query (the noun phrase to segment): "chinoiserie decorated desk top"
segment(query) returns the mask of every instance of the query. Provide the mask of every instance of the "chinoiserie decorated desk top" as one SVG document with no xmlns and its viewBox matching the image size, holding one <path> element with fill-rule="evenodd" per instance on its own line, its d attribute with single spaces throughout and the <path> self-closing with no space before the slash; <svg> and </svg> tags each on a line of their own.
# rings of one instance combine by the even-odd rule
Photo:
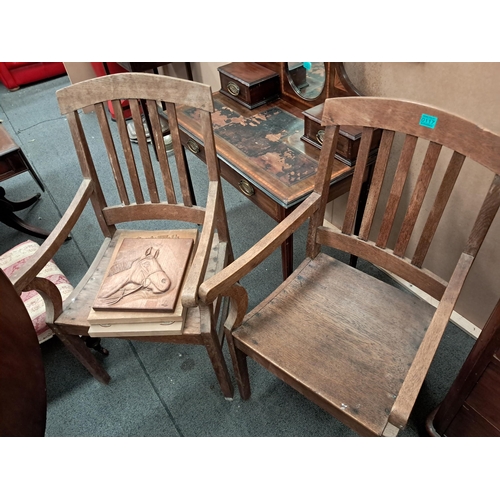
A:
<svg viewBox="0 0 500 500">
<path fill-rule="evenodd" d="M 282 100 L 278 100 L 253 110 L 246 109 L 219 93 L 214 93 L 215 111 L 212 116 L 218 156 L 240 174 L 257 185 L 273 199 L 286 208 L 300 201 L 313 190 L 315 173 L 318 165 L 319 151 L 301 140 L 304 130 L 304 122 L 301 111 Z M 196 120 L 196 110 L 189 108 L 182 108 L 178 117 L 182 128 L 199 141 L 200 135 Z M 352 168 L 339 161 L 335 160 L 332 176 L 332 180 L 339 180 L 351 174 Z"/>
</svg>

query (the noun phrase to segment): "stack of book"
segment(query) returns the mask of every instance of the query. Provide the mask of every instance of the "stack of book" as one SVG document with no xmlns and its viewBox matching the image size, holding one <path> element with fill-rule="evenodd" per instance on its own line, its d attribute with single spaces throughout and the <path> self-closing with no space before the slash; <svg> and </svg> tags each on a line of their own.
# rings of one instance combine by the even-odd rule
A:
<svg viewBox="0 0 500 500">
<path fill-rule="evenodd" d="M 94 337 L 145 336 L 176 335 L 182 333 L 186 317 L 187 311 L 181 304 L 180 293 L 193 256 L 198 234 L 197 229 L 147 232 L 123 232 L 120 236 L 89 315 L 89 336 Z"/>
</svg>

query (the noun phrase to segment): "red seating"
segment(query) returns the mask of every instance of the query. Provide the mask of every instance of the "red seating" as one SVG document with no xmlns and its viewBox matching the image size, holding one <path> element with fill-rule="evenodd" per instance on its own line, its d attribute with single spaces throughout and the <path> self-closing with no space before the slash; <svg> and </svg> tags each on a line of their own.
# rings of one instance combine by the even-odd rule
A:
<svg viewBox="0 0 500 500">
<path fill-rule="evenodd" d="M 6 88 L 12 91 L 19 89 L 20 86 L 61 75 L 66 74 L 66 70 L 62 62 L 0 62 L 0 81 Z"/>
<path fill-rule="evenodd" d="M 110 74 L 123 73 L 127 72 L 127 70 L 115 62 L 91 62 L 91 65 L 97 77 L 104 76 Z M 129 106 L 128 100 L 121 100 L 121 105 L 123 110 L 124 118 L 127 119 L 131 118 L 131 112 Z M 114 121 L 115 115 L 113 107 L 111 101 L 108 101 L 108 108 L 110 112 L 111 116 Z M 106 64 L 106 67 L 103 65 Z"/>
</svg>

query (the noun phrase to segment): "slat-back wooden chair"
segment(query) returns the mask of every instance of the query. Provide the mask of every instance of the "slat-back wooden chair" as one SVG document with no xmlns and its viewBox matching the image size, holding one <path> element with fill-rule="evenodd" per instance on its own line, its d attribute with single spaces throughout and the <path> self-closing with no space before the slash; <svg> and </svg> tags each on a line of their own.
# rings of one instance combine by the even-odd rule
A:
<svg viewBox="0 0 500 500">
<path fill-rule="evenodd" d="M 87 337 L 89 328 L 88 316 L 124 223 L 134 222 L 143 221 L 154 221 L 163 229 L 171 228 L 164 221 L 179 221 L 200 229 L 197 247 L 181 293 L 182 303 L 188 310 L 185 326 L 181 334 L 158 336 L 130 336 L 125 338 L 146 341 L 205 345 L 224 396 L 232 397 L 233 389 L 221 348 L 221 340 L 214 327 L 221 307 L 206 306 L 198 297 L 198 287 L 202 281 L 233 260 L 218 169 L 211 117 L 213 104 L 211 88 L 207 85 L 165 76 L 137 73 L 124 73 L 88 80 L 59 90 L 57 94 L 60 110 L 67 118 L 84 179 L 73 201 L 60 222 L 28 264 L 14 275 L 13 280 L 18 292 L 33 286 L 52 297 L 53 305 L 48 304 L 48 323 L 63 342 L 98 380 L 106 384 L 110 377 L 94 356 L 84 345 L 80 336 Z M 105 240 L 87 273 L 64 304 L 49 284 L 34 279 L 37 273 L 53 255 L 68 235 L 89 200 L 93 207 Z M 180 105 L 192 107 L 200 120 L 206 154 L 208 176 L 206 205 L 199 206 L 195 204 L 186 157 L 181 144 L 175 108 Z M 100 161 L 83 126 L 79 110 L 93 105 L 109 161 Z M 141 117 L 141 107 L 145 104 L 148 109 L 159 165 L 155 172 L 156 163 L 152 158 Z M 167 114 L 173 143 L 176 171 L 165 150 L 160 119 L 164 108 Z M 128 99 L 136 130 L 138 146 L 131 144 L 120 103 L 121 99 Z M 113 103 L 117 123 L 112 123 L 106 112 L 107 101 Z M 103 170 L 108 168 L 108 178 L 103 178 Z M 106 200 L 117 200 L 109 207 Z M 109 178 L 109 168 L 115 183 Z"/>
<path fill-rule="evenodd" d="M 201 285 L 200 295 L 208 303 L 222 293 L 232 298 L 226 329 L 240 392 L 243 400 L 251 396 L 246 360 L 249 356 L 361 435 L 396 435 L 406 424 L 466 278 L 500 205 L 500 137 L 458 116 L 416 103 L 379 98 L 333 98 L 326 101 L 322 122 L 326 129 L 314 192 L 291 214 L 251 249 L 217 275 Z M 483 196 L 477 217 L 449 281 L 422 267 L 440 221 L 466 157 L 486 167 L 482 174 L 493 178 L 490 188 Z M 308 218 L 307 257 L 290 277 L 259 305 L 245 316 L 248 301 L 246 292 L 237 282 L 271 253 Z M 340 125 L 363 126 L 364 130 L 342 228 L 326 227 L 323 222 L 332 162 Z M 355 255 L 404 279 L 439 301 L 436 308 L 407 291 L 377 279 L 345 264 L 320 251 L 323 245 Z M 429 213 L 426 220 L 413 252 L 409 243 L 442 146 L 453 151 Z M 359 234 L 353 232 L 362 182 L 365 173 L 370 141 L 374 129 L 383 129 L 383 134 Z M 406 137 L 394 173 L 387 166 L 396 131 Z M 417 176 L 411 196 L 401 196 L 409 171 L 417 168 Z M 422 162 L 412 161 L 418 140 L 429 146 Z M 380 195 L 384 176 L 391 187 L 386 203 Z M 377 204 L 381 205 L 383 216 L 378 231 L 374 219 Z M 398 208 L 404 216 L 398 232 L 395 216 Z M 461 229 L 462 222 L 456 218 L 450 223 Z M 468 159 L 464 169 L 471 167 Z"/>
</svg>

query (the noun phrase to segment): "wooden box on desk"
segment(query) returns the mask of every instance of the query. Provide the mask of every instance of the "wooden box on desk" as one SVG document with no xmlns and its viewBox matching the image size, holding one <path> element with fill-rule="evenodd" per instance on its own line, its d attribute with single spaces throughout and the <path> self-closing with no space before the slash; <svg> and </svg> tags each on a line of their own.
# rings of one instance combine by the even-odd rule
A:
<svg viewBox="0 0 500 500">
<path fill-rule="evenodd" d="M 220 74 L 221 88 L 220 92 L 246 107 L 250 110 L 279 98 L 280 90 L 280 81 L 278 73 L 262 66 L 256 63 L 244 63 L 234 62 L 217 68 Z"/>
<path fill-rule="evenodd" d="M 359 149 L 362 133 L 362 129 L 358 127 L 344 126 L 340 130 L 337 148 L 337 158 L 350 166 L 354 166 Z M 304 141 L 320 149 L 321 149 L 323 140 L 324 129 L 321 125 L 321 121 L 324 105 L 320 104 L 303 112 L 304 120 L 304 135 L 300 138 Z M 381 130 L 375 130 L 373 136 L 371 147 L 371 154 L 375 154 L 380 142 L 381 136 Z"/>
</svg>

